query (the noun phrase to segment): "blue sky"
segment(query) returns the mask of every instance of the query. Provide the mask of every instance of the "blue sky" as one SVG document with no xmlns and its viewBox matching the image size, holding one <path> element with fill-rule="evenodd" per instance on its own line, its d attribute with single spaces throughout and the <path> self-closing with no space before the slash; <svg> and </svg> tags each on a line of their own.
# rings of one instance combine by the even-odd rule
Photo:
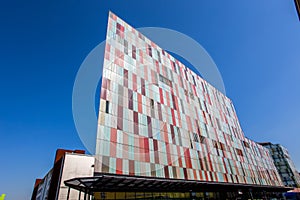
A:
<svg viewBox="0 0 300 200">
<path fill-rule="evenodd" d="M 72 88 L 77 71 L 86 55 L 99 43 L 105 39 L 107 17 L 109 9 L 135 27 L 145 27 L 150 26 L 170 28 L 186 34 L 198 41 L 209 53 L 217 65 L 223 78 L 228 96 L 233 100 L 241 124 L 246 136 L 256 141 L 269 141 L 282 144 L 287 147 L 299 170 L 300 166 L 299 148 L 300 100 L 300 64 L 299 60 L 300 44 L 300 23 L 296 14 L 293 0 L 284 1 L 280 0 L 224 1 L 178 1 L 170 0 L 140 1 L 136 0 L 124 1 L 76 1 L 72 0 L 24 1 L 13 0 L 0 2 L 0 133 L 1 137 L 0 156 L 1 160 L 0 177 L 0 193 L 7 193 L 7 199 L 30 199 L 35 178 L 44 176 L 52 165 L 56 148 L 79 149 L 84 148 L 76 132 L 72 116 Z"/>
</svg>

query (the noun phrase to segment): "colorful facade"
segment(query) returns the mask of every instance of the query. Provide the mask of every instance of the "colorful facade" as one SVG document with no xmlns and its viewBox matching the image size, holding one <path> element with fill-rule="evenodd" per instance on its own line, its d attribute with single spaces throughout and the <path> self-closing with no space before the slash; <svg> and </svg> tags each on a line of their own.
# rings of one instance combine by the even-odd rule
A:
<svg viewBox="0 0 300 200">
<path fill-rule="evenodd" d="M 281 181 L 268 150 L 260 145 L 246 138 L 242 131 L 232 101 L 203 79 L 149 39 L 112 13 L 110 12 L 108 22 L 105 55 L 101 91 L 96 151 L 96 158 L 95 172 L 150 177 L 159 177 L 169 179 L 181 179 L 214 182 L 282 186 Z"/>
</svg>

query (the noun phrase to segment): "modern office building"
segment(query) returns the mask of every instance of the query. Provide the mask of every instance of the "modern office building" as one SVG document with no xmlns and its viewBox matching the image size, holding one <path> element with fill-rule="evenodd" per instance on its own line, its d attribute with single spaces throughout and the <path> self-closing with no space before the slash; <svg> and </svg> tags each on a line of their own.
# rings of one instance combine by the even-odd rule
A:
<svg viewBox="0 0 300 200">
<path fill-rule="evenodd" d="M 170 179 L 179 179 L 201 181 L 226 182 L 240 184 L 281 185 L 276 169 L 267 149 L 245 138 L 241 128 L 231 100 L 169 54 L 115 15 L 110 12 L 108 24 L 104 65 L 102 81 L 97 140 L 96 151 L 97 161 L 95 171 L 102 173 L 155 177 Z"/>
<path fill-rule="evenodd" d="M 267 143 L 259 143 L 268 149 L 274 161 L 274 163 L 281 178 L 285 186 L 294 187 L 300 187 L 300 176 L 296 169 L 296 168 L 288 152 L 288 150 L 281 145 L 279 144 L 273 144 L 269 142 Z"/>
<path fill-rule="evenodd" d="M 67 187 L 91 195 L 96 199 L 234 199 L 239 198 L 246 199 L 276 197 L 289 188 L 284 187 L 268 150 L 264 147 L 246 138 L 242 131 L 232 101 L 219 91 L 156 44 L 114 14 L 110 12 L 108 22 L 99 111 L 94 172 L 93 176 L 81 177 L 75 176 L 64 182 Z"/>
<path fill-rule="evenodd" d="M 102 191 L 137 191 L 158 191 L 169 192 L 173 190 L 183 192 L 213 190 L 214 186 L 221 190 L 229 186 L 237 192 L 243 186 L 249 186 L 253 189 L 264 188 L 276 188 L 283 185 L 268 150 L 245 137 L 240 126 L 232 101 L 219 91 L 156 44 L 112 13 L 110 12 L 108 22 L 104 63 L 101 91 L 96 153 L 95 175 L 101 177 L 96 181 Z M 95 188 L 82 186 L 81 190 L 98 190 Z M 72 186 L 72 182 L 68 181 L 67 185 Z M 85 182 L 84 178 L 77 181 Z M 101 183 L 108 181 L 109 185 Z"/>
</svg>

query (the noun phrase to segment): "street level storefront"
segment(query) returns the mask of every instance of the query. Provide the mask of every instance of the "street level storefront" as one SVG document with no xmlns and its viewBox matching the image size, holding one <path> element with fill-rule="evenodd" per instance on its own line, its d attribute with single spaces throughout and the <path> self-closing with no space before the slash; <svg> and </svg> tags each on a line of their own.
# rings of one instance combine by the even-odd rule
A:
<svg viewBox="0 0 300 200">
<path fill-rule="evenodd" d="M 84 200 L 97 199 L 175 199 L 271 199 L 281 199 L 283 193 L 291 189 L 286 187 L 267 186 L 259 185 L 235 184 L 206 182 L 185 180 L 165 179 L 161 178 L 145 177 L 132 176 L 109 174 L 97 174 L 93 177 L 83 177 L 70 179 L 64 182 L 68 189 L 68 193 L 72 190 L 80 191 L 81 195 L 84 194 Z M 68 195 L 67 196 L 67 200 L 69 200 Z"/>
</svg>

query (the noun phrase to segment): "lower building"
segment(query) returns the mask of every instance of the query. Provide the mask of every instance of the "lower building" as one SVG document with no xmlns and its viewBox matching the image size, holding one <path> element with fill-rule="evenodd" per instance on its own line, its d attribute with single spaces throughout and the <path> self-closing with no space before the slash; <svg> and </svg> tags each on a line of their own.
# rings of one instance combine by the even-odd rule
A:
<svg viewBox="0 0 300 200">
<path fill-rule="evenodd" d="M 288 152 L 288 150 L 281 145 L 279 144 L 273 144 L 269 142 L 265 143 L 259 143 L 268 149 L 274 161 L 274 163 L 281 178 L 285 186 L 294 187 L 300 187 L 300 176 L 296 169 L 296 168 Z"/>
<path fill-rule="evenodd" d="M 77 199 L 84 198 L 85 194 L 79 191 L 75 190 L 71 190 L 65 186 L 64 181 L 72 178 L 79 177 L 89 177 L 94 175 L 94 166 L 95 160 L 93 156 L 87 155 L 86 156 L 85 151 L 80 150 L 70 151 L 72 150 L 57 149 L 55 159 L 53 167 L 47 174 L 43 179 L 36 179 L 36 180 L 31 200 L 48 200 Z"/>
</svg>

